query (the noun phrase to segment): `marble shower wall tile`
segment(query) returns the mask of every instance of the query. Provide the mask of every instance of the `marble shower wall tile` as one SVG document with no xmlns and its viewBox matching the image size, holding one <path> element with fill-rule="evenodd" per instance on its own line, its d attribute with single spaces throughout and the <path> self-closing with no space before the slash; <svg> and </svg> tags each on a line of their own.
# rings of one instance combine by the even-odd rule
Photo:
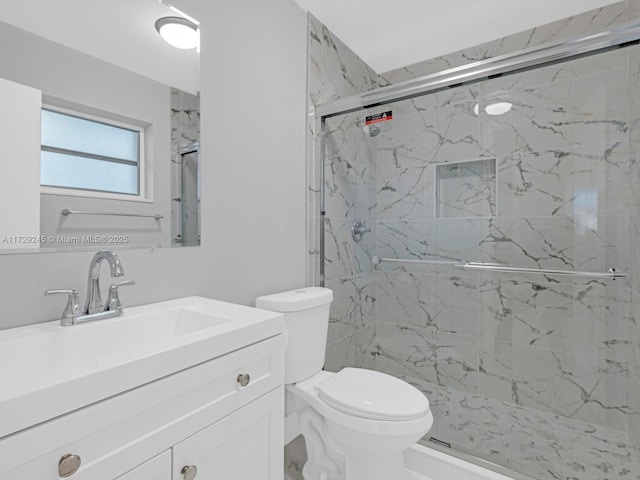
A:
<svg viewBox="0 0 640 480">
<path fill-rule="evenodd" d="M 376 370 L 377 370 L 376 365 L 377 349 L 376 345 L 377 339 L 377 325 L 374 323 L 360 328 L 356 331 L 355 338 L 355 367 Z"/>
<path fill-rule="evenodd" d="M 629 283 L 631 290 L 636 296 L 633 297 L 634 301 L 634 305 L 639 302 L 637 295 L 640 294 L 640 242 L 637 240 L 640 239 L 640 212 L 636 212 L 629 217 L 629 241 L 630 245 L 629 258 Z M 640 303 L 637 308 L 634 309 L 636 314 L 635 318 L 640 320 Z"/>
<path fill-rule="evenodd" d="M 629 91 L 630 157 L 630 182 L 632 186 L 633 209 L 631 210 L 629 230 L 630 258 L 629 266 L 632 314 L 634 321 L 632 327 L 632 361 L 630 362 L 627 387 L 628 391 L 629 413 L 627 420 L 627 432 L 637 463 L 640 458 L 640 327 L 637 323 L 640 319 L 640 241 L 640 176 L 640 100 L 638 96 L 640 92 L 640 48 L 636 47 L 629 48 Z M 629 7 L 633 12 L 635 17 L 640 16 L 640 2 L 636 0 L 629 0 Z"/>
<path fill-rule="evenodd" d="M 630 368 L 628 379 L 628 406 L 629 410 L 627 430 L 629 435 L 635 439 L 640 439 L 640 378 L 638 375 L 638 367 L 636 364 L 635 368 Z M 637 441 L 633 442 L 637 452 L 640 445 Z"/>
<path fill-rule="evenodd" d="M 487 276 L 481 279 L 479 285 L 480 313 L 479 325 L 480 335 L 484 339 L 554 350 L 575 354 L 582 354 L 625 363 L 631 361 L 634 344 L 633 332 L 634 322 L 632 315 L 629 291 L 625 288 L 610 287 L 593 282 L 585 284 L 564 284 L 526 280 L 505 279 Z"/>
<path fill-rule="evenodd" d="M 395 118 L 383 126 L 384 128 L 377 137 L 377 161 L 378 169 L 385 172 L 404 168 L 421 167 L 438 162 L 437 157 L 443 141 L 437 126 L 438 120 L 436 106 L 437 100 L 434 94 L 409 101 L 400 102 L 391 106 Z M 431 101 L 421 100 L 428 97 Z M 450 123 L 454 121 L 449 118 Z"/>
<path fill-rule="evenodd" d="M 340 279 L 326 281 L 325 286 L 333 291 L 333 301 L 330 308 L 330 312 L 327 343 L 331 343 L 355 332 L 356 326 L 358 319 L 358 300 L 356 284 L 356 277 L 348 277 Z"/>
<path fill-rule="evenodd" d="M 490 156 L 501 156 L 532 153 L 590 145 L 605 145 L 609 148 L 617 144 L 626 142 L 628 125 L 627 104 L 627 71 L 624 67 L 616 69 L 567 79 L 536 86 L 510 90 L 508 94 L 496 93 L 496 85 L 486 81 L 480 88 L 481 103 L 490 103 L 493 99 L 502 101 L 507 100 L 513 104 L 511 110 L 502 115 L 488 115 L 481 107 L 479 119 L 481 126 L 481 153 Z"/>
<path fill-rule="evenodd" d="M 437 236 L 437 255 L 441 260 L 458 262 L 463 261 L 478 261 L 480 254 L 478 247 L 480 240 L 480 228 L 483 220 L 474 218 L 450 218 L 448 219 L 438 219 L 436 224 Z"/>
<path fill-rule="evenodd" d="M 436 290 L 439 309 L 434 319 L 434 323 L 440 333 L 464 335 L 477 338 L 479 331 L 479 319 L 478 302 L 479 298 L 477 281 L 477 277 L 473 275 L 469 276 L 463 273 L 451 275 L 439 274 L 436 278 Z"/>
<path fill-rule="evenodd" d="M 356 272 L 355 250 L 355 246 L 351 236 L 351 226 L 352 220 L 348 219 L 334 219 L 326 217 L 324 218 L 325 232 L 324 230 L 325 243 L 325 278 L 328 280 L 354 276 Z"/>
<path fill-rule="evenodd" d="M 463 391 L 475 393 L 478 388 L 478 344 L 477 337 L 439 332 L 433 327 L 407 327 L 397 324 L 378 322 L 374 353 L 376 370 L 396 376 L 409 376 Z"/>
<path fill-rule="evenodd" d="M 365 233 L 361 240 L 359 242 L 355 242 L 355 250 L 356 270 L 358 274 L 366 275 L 374 271 L 373 259 L 375 252 L 377 230 L 377 226 L 375 222 L 375 217 L 369 216 L 358 216 L 359 219 L 364 221 L 365 227 L 371 231 Z"/>
<path fill-rule="evenodd" d="M 631 210 L 629 234 L 630 238 L 630 287 L 636 293 L 640 293 L 640 244 L 637 240 L 640 236 L 640 46 L 630 47 L 629 60 L 630 79 L 629 84 L 629 96 L 630 136 L 629 140 L 630 150 L 630 173 L 629 173 L 633 206 Z M 640 3 L 636 0 L 628 0 L 631 4 L 640 17 Z"/>
<path fill-rule="evenodd" d="M 426 327 L 411 327 L 378 321 L 376 333 L 374 359 L 376 370 L 395 376 L 407 376 L 438 384 L 437 360 L 437 350 L 438 344 L 435 329 Z"/>
<path fill-rule="evenodd" d="M 478 337 L 448 333 L 439 331 L 437 335 L 436 362 L 435 368 L 437 377 L 437 383 L 442 386 L 461 391 L 472 393 L 478 393 L 479 369 L 479 348 Z"/>
<path fill-rule="evenodd" d="M 321 22 L 316 19 L 313 15 L 309 14 L 307 18 L 308 42 L 307 64 L 308 74 L 308 88 L 309 104 L 315 106 L 323 103 L 322 92 L 323 76 L 322 53 L 322 34 L 323 26 Z"/>
<path fill-rule="evenodd" d="M 376 272 L 357 275 L 356 280 L 356 305 L 357 309 L 356 324 L 356 329 L 375 325 L 376 319 L 377 296 L 376 295 Z"/>
<path fill-rule="evenodd" d="M 531 154 L 517 154 L 501 157 L 498 161 L 498 215 L 504 217 L 553 216 L 566 215 L 592 216 L 615 213 L 627 213 L 632 205 L 629 153 L 623 141 L 611 146 L 601 145 L 571 149 L 562 149 L 538 152 Z"/>
<path fill-rule="evenodd" d="M 511 343 L 504 342 L 483 338 L 479 338 L 478 393 L 487 397 L 512 404 L 514 403 L 513 388 L 513 375 L 512 371 L 513 359 L 513 348 Z"/>
<path fill-rule="evenodd" d="M 438 297 L 436 276 L 396 271 L 390 272 L 376 272 L 376 315 L 377 321 L 391 323 L 402 326 L 407 326 L 421 328 L 431 328 L 435 330 L 435 322 L 443 307 L 443 301 Z"/>
<path fill-rule="evenodd" d="M 512 371 L 513 379 L 513 392 L 516 404 L 570 418 L 577 419 L 619 430 L 625 430 L 628 409 L 627 388 L 627 365 L 620 362 L 582 355 L 574 355 L 546 349 L 522 346 L 514 346 Z"/>
<path fill-rule="evenodd" d="M 327 344 L 326 351 L 326 355 L 324 369 L 331 372 L 337 372 L 346 367 L 356 367 L 355 331 L 351 334 Z"/>
<path fill-rule="evenodd" d="M 586 285 L 522 282 L 512 288 L 513 299 L 511 303 L 512 342 L 516 344 L 590 356 L 627 364 L 631 359 L 632 340 L 632 323 L 630 297 L 628 289 L 607 287 L 593 283 Z"/>
<path fill-rule="evenodd" d="M 585 285 L 525 282 L 492 278 L 480 282 L 481 319 L 480 366 L 479 392 L 503 400 L 576 419 L 580 419 L 620 430 L 624 428 L 628 406 L 626 379 L 633 348 L 629 291 L 625 288 L 613 288 L 595 284 Z"/>
<path fill-rule="evenodd" d="M 614 267 L 619 271 L 626 271 L 629 259 L 628 218 L 624 215 L 603 216 L 496 218 L 480 220 L 479 233 L 479 255 L 480 261 L 500 264 L 543 268 L 605 272 L 609 267 Z"/>
<path fill-rule="evenodd" d="M 477 84 L 472 86 L 460 87 L 438 92 L 434 94 L 437 103 L 436 112 L 436 132 L 440 138 L 435 158 L 438 163 L 462 161 L 475 159 L 480 156 L 480 126 L 475 111 L 475 107 L 478 103 L 479 90 Z"/>
<path fill-rule="evenodd" d="M 485 274 L 479 278 L 478 284 L 479 336 L 488 341 L 497 341 L 511 343 L 513 331 L 513 324 L 512 315 L 514 303 L 518 300 L 514 298 L 514 292 L 518 287 L 520 281 L 513 279 L 505 278 L 501 275 L 497 276 Z"/>
<path fill-rule="evenodd" d="M 379 220 L 376 226 L 376 254 L 381 257 L 420 260 L 437 259 L 437 246 L 436 221 L 432 219 L 426 220 L 415 220 L 407 221 L 391 219 L 387 221 Z M 382 264 L 380 268 L 402 268 L 402 264 Z"/>
<path fill-rule="evenodd" d="M 315 101 L 316 105 L 346 96 L 371 90 L 377 87 L 377 74 L 326 27 L 310 14 L 310 33 L 312 45 L 316 45 L 313 52 L 315 54 L 314 63 L 319 66 L 314 68 L 315 72 L 320 74 L 320 98 Z M 317 43 L 321 45 L 318 53 Z M 320 59 L 316 57 L 320 52 Z"/>
<path fill-rule="evenodd" d="M 356 201 L 358 184 L 362 182 L 362 169 L 357 169 L 357 131 L 356 120 L 353 115 L 346 115 L 327 119 L 325 129 L 325 157 L 324 161 L 325 193 L 325 211 L 328 217 L 337 218 L 356 218 Z"/>
<path fill-rule="evenodd" d="M 434 182 L 433 167 L 429 166 L 415 167 L 403 168 L 390 171 L 378 170 L 376 208 L 375 214 L 378 221 L 385 220 L 420 220 L 434 217 Z"/>
</svg>

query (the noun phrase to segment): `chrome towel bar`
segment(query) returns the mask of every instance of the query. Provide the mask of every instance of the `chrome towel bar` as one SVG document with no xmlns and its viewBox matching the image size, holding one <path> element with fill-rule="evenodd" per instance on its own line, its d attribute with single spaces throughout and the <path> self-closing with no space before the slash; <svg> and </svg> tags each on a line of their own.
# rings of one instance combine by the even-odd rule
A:
<svg viewBox="0 0 640 480">
<path fill-rule="evenodd" d="M 164 216 L 160 214 L 142 214 L 124 213 L 102 212 L 94 212 L 78 211 L 66 209 L 61 210 L 61 215 L 66 216 L 73 214 L 86 215 L 100 215 L 117 216 L 140 217 L 149 218 L 153 218 L 157 220 L 164 218 Z"/>
<path fill-rule="evenodd" d="M 617 279 L 628 278 L 627 274 L 617 272 L 614 268 L 610 268 L 605 272 L 574 271 L 568 270 L 546 269 L 512 266 L 491 263 L 469 262 L 456 262 L 446 261 L 403 259 L 383 258 L 375 256 L 371 259 L 374 265 L 378 265 L 383 262 L 400 263 L 425 264 L 425 265 L 434 264 L 451 265 L 457 268 L 465 270 L 478 270 L 499 272 L 524 273 L 555 275 L 596 278 L 613 279 Z"/>
<path fill-rule="evenodd" d="M 480 270 L 502 272 L 525 273 L 556 275 L 597 278 L 615 279 L 620 278 L 627 278 L 626 274 L 616 272 L 615 268 L 610 268 L 605 272 L 572 271 L 568 270 L 546 269 L 508 266 L 504 265 L 473 262 L 465 262 L 454 265 L 457 268 L 468 270 Z"/>
<path fill-rule="evenodd" d="M 458 262 L 451 261 L 431 260 L 400 259 L 386 258 L 382 258 L 378 256 L 373 256 L 372 261 L 373 265 L 378 265 L 383 262 L 394 263 L 405 263 L 437 265 L 450 265 L 454 266 L 458 264 Z"/>
</svg>

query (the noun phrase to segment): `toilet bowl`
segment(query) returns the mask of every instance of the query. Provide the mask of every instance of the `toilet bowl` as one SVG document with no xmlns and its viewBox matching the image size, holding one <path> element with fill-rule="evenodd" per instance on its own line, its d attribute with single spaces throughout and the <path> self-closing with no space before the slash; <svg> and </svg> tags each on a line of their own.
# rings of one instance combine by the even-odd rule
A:
<svg viewBox="0 0 640 480">
<path fill-rule="evenodd" d="M 318 286 L 257 298 L 255 307 L 284 313 L 289 338 L 285 362 L 285 379 L 287 395 L 295 405 L 287 407 L 297 414 L 297 426 L 305 439 L 308 459 L 303 470 L 304 480 L 403 480 L 407 476 L 402 453 L 428 432 L 434 422 L 427 398 L 417 389 L 405 382 L 387 374 L 359 368 L 346 368 L 337 373 L 323 371 L 330 303 L 332 299 L 332 291 Z"/>
</svg>

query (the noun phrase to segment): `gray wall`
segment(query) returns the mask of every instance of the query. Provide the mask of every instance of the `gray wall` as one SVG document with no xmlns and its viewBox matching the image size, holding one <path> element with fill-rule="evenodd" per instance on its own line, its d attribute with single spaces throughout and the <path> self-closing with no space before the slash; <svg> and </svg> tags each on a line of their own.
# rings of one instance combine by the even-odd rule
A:
<svg viewBox="0 0 640 480">
<path fill-rule="evenodd" d="M 200 19 L 202 23 L 202 172 L 203 192 L 202 247 L 191 248 L 123 251 L 120 255 L 128 277 L 138 283 L 121 294 L 125 305 L 136 305 L 194 294 L 251 305 L 256 296 L 297 287 L 305 283 L 305 151 L 304 134 L 306 98 L 306 15 L 290 0 L 234 2 L 230 0 L 213 4 L 205 0 L 173 1 L 176 7 Z M 64 303 L 61 298 L 44 298 L 44 289 L 77 287 L 84 294 L 88 264 L 94 252 L 0 255 L 0 329 L 55 319 L 60 315 Z"/>
</svg>

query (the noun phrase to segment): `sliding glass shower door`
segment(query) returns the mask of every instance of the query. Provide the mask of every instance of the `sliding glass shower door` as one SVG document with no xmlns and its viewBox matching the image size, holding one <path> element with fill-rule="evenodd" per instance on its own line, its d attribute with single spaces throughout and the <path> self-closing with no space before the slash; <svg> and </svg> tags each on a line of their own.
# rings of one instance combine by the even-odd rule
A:
<svg viewBox="0 0 640 480">
<path fill-rule="evenodd" d="M 324 119 L 324 281 L 336 296 L 331 315 L 327 367 L 334 370 L 347 366 L 370 368 L 397 376 L 420 388 L 429 398 L 436 423 L 424 439 L 537 479 L 623 479 L 639 473 L 634 458 L 640 408 L 637 351 L 638 340 L 633 312 L 638 290 L 634 279 L 638 240 L 638 167 L 635 160 L 639 136 L 640 47 L 634 46 L 447 89 L 369 109 Z"/>
</svg>

